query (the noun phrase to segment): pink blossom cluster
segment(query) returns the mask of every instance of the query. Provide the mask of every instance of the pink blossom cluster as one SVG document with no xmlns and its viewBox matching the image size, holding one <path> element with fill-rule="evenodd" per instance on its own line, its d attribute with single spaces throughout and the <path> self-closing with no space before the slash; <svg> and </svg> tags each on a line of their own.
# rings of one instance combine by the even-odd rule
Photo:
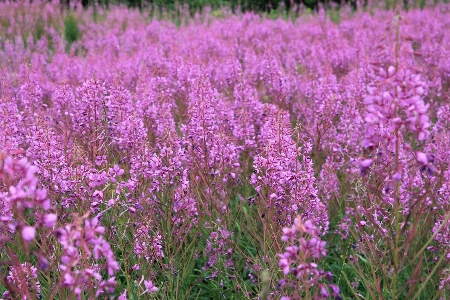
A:
<svg viewBox="0 0 450 300">
<path fill-rule="evenodd" d="M 35 294 L 36 298 L 40 299 L 40 285 L 37 279 L 37 268 L 33 266 L 28 263 L 24 263 L 17 266 L 11 267 L 9 274 L 6 278 L 8 285 L 12 286 L 14 290 L 19 291 L 19 295 L 25 291 L 28 291 L 29 287 L 32 287 L 33 282 L 35 285 Z M 9 291 L 3 292 L 3 299 L 8 300 L 12 299 Z M 32 293 L 22 295 L 22 299 L 29 300 L 27 299 L 32 299 Z"/>
<path fill-rule="evenodd" d="M 205 252 L 209 256 L 208 260 L 202 268 L 202 271 L 208 273 L 207 279 L 215 278 L 221 270 L 226 271 L 234 270 L 233 267 L 233 250 L 229 244 L 229 241 L 231 233 L 225 229 L 220 227 L 215 231 L 211 232 L 206 244 Z M 216 220 L 220 223 L 222 220 Z"/>
<path fill-rule="evenodd" d="M 377 80 L 383 85 L 389 85 L 388 91 L 380 91 L 380 85 L 370 85 L 367 87 L 368 91 L 368 95 L 365 99 L 368 112 L 365 119 L 366 123 L 365 128 L 365 138 L 362 143 L 363 147 L 375 147 L 378 143 L 382 142 L 382 137 L 376 133 L 376 129 L 382 132 L 386 130 L 391 133 L 405 126 L 411 132 L 417 135 L 418 140 L 424 140 L 428 135 L 428 129 L 430 126 L 429 119 L 427 112 L 429 105 L 425 105 L 423 99 L 424 91 L 424 84 L 420 79 L 420 74 L 414 72 L 410 70 L 399 70 L 398 73 L 394 66 L 389 66 L 387 70 L 380 68 Z M 405 116 L 399 115 L 404 112 Z"/>
<path fill-rule="evenodd" d="M 1 192 L 0 217 L 1 215 L 0 224 L 2 229 L 0 240 L 2 244 L 10 239 L 15 232 L 20 232 L 22 239 L 27 243 L 32 241 L 35 237 L 36 231 L 39 227 L 44 226 L 51 228 L 55 226 L 57 219 L 57 215 L 53 213 L 47 212 L 52 208 L 51 201 L 47 196 L 47 191 L 38 187 L 38 178 L 36 177 L 37 167 L 33 165 L 25 158 L 18 160 L 9 155 L 0 159 L 0 186 Z M 34 211 L 35 225 L 31 226 L 24 221 L 24 217 L 26 210 L 30 210 Z"/>
<path fill-rule="evenodd" d="M 81 294 L 85 287 L 93 285 L 96 289 L 95 295 L 97 297 L 106 291 L 110 293 L 114 292 L 115 286 L 115 278 L 113 275 L 121 268 L 115 259 L 114 254 L 109 243 L 101 236 L 105 233 L 105 228 L 99 225 L 99 219 L 95 216 L 91 221 L 85 217 L 75 217 L 75 222 L 58 229 L 56 233 L 63 252 L 60 268 L 63 280 L 62 285 L 73 291 L 77 298 L 81 299 Z M 102 259 L 106 260 L 105 268 L 110 278 L 106 280 L 102 279 L 100 264 L 90 265 L 90 257 L 97 261 Z"/>
<path fill-rule="evenodd" d="M 326 242 L 321 240 L 318 235 L 319 231 L 310 220 L 303 222 L 301 217 L 297 216 L 294 220 L 292 227 L 287 227 L 283 228 L 282 241 L 289 243 L 283 254 L 278 254 L 279 260 L 279 265 L 282 269 L 286 277 L 279 282 L 279 286 L 284 289 L 291 287 L 293 290 L 292 295 L 281 297 L 286 300 L 293 299 L 298 299 L 319 297 L 324 298 L 335 297 L 339 297 L 339 287 L 329 283 L 332 279 L 332 272 L 325 272 L 319 268 L 318 263 L 321 258 L 325 257 L 327 252 L 325 248 Z M 292 278 L 288 277 L 290 274 Z"/>
<path fill-rule="evenodd" d="M 267 202 L 267 208 L 275 211 L 275 221 L 282 226 L 288 226 L 293 223 L 291 217 L 300 213 L 305 217 L 315 221 L 325 233 L 328 228 L 328 217 L 325 209 L 326 205 L 318 198 L 312 162 L 308 155 L 310 144 L 305 142 L 303 149 L 293 139 L 293 133 L 290 127 L 289 114 L 272 106 L 266 106 L 267 119 L 261 130 L 261 143 L 264 147 L 261 153 L 254 158 L 254 172 L 251 178 L 251 182 L 262 199 Z"/>
</svg>

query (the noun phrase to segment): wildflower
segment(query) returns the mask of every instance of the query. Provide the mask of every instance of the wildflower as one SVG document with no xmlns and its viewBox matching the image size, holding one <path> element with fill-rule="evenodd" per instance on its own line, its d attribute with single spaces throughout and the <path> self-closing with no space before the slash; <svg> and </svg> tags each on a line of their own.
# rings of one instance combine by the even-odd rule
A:
<svg viewBox="0 0 450 300">
<path fill-rule="evenodd" d="M 360 169 L 361 175 L 363 175 L 367 174 L 368 170 L 373 163 L 374 161 L 374 159 L 366 159 L 362 161 L 360 165 Z"/>
<path fill-rule="evenodd" d="M 115 258 L 109 243 L 105 240 L 102 235 L 105 231 L 104 227 L 100 225 L 99 220 L 96 216 L 91 220 L 87 219 L 87 216 L 80 217 L 76 216 L 74 222 L 56 230 L 58 239 L 63 251 L 60 268 L 63 273 L 63 281 L 62 285 L 79 295 L 86 285 L 92 284 L 97 287 L 96 296 L 100 295 L 105 291 L 109 293 L 114 292 L 115 282 L 115 278 L 113 275 L 120 269 L 119 265 Z M 102 277 L 96 268 L 81 268 L 82 259 L 93 259 L 97 261 L 103 258 L 106 260 L 106 265 L 102 268 L 107 270 L 108 275 L 113 276 L 104 281 L 102 281 Z M 84 220 L 84 228 L 82 225 Z"/>
<path fill-rule="evenodd" d="M 45 225 L 49 228 L 50 228 L 54 227 L 57 221 L 57 215 L 55 214 L 47 214 L 45 215 L 43 220 Z"/>
<path fill-rule="evenodd" d="M 302 291 L 305 291 L 305 285 L 315 293 L 324 297 L 339 297 L 339 290 L 336 286 L 326 283 L 326 281 L 331 281 L 332 277 L 331 273 L 318 269 L 318 265 L 315 261 L 326 256 L 326 242 L 321 240 L 316 234 L 318 231 L 309 220 L 302 222 L 300 215 L 294 219 L 294 225 L 290 228 L 283 228 L 283 241 L 289 241 L 289 245 L 287 245 L 283 254 L 278 254 L 279 261 L 279 265 L 283 271 L 285 278 L 278 283 L 280 287 L 292 287 L 292 297 L 299 298 L 303 297 Z M 287 239 L 286 233 L 290 233 Z M 314 286 L 318 288 L 314 292 Z M 292 280 L 288 277 L 292 275 Z"/>
<path fill-rule="evenodd" d="M 154 285 L 152 281 L 150 280 L 148 281 L 144 280 L 144 285 L 146 289 L 144 293 L 146 292 L 150 293 L 154 293 L 158 291 L 158 288 L 155 286 Z"/>
<path fill-rule="evenodd" d="M 313 167 L 310 158 L 307 153 L 310 146 L 307 142 L 304 148 L 297 147 L 296 143 L 292 138 L 292 133 L 288 113 L 280 110 L 272 106 L 265 107 L 269 112 L 268 118 L 261 131 L 263 135 L 262 140 L 266 145 L 261 153 L 256 156 L 253 164 L 255 171 L 251 177 L 251 183 L 258 192 L 264 190 L 266 194 L 264 196 L 267 200 L 267 206 L 271 209 L 277 211 L 274 221 L 288 228 L 283 234 L 282 240 L 288 239 L 294 232 L 291 232 L 288 226 L 292 224 L 291 216 L 300 213 L 306 216 L 320 226 L 320 230 L 326 231 L 328 227 L 328 217 L 325 213 L 325 204 L 318 198 Z M 298 161 L 300 156 L 302 156 L 302 161 Z M 298 226 L 309 225 L 303 224 L 298 224 Z"/>
<path fill-rule="evenodd" d="M 29 242 L 33 240 L 35 236 L 36 231 L 34 227 L 28 226 L 27 226 L 22 229 L 22 237 L 25 241 Z"/>
<path fill-rule="evenodd" d="M 28 263 L 24 263 L 16 266 L 12 266 L 6 279 L 8 283 L 16 288 L 19 294 L 21 299 L 30 300 L 26 295 L 27 290 L 31 295 L 32 279 L 35 283 L 34 291 L 37 298 L 40 298 L 40 285 L 37 279 L 37 268 Z M 4 295 L 5 299 L 9 298 Z M 33 297 L 30 298 L 33 299 Z"/>
<path fill-rule="evenodd" d="M 427 157 L 425 153 L 418 151 L 416 152 L 417 160 L 421 165 L 427 165 L 428 163 Z"/>
<path fill-rule="evenodd" d="M 127 295 L 127 290 L 123 290 L 125 291 L 118 297 L 118 300 L 128 300 Z"/>
</svg>

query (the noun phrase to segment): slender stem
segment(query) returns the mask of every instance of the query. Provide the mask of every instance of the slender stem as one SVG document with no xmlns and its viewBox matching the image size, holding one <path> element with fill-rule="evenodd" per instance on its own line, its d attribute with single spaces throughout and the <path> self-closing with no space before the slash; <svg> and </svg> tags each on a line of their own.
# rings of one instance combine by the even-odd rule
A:
<svg viewBox="0 0 450 300">
<path fill-rule="evenodd" d="M 395 224 L 394 257 L 394 271 L 392 283 L 392 299 L 397 299 L 397 279 L 399 271 L 399 250 L 400 228 L 400 200 L 399 193 L 400 181 L 397 180 L 395 183 L 395 205 L 394 209 L 395 217 Z M 395 50 L 395 67 L 396 73 L 398 70 L 399 46 L 399 22 L 400 16 L 397 14 L 395 18 L 396 33 Z M 398 172 L 399 166 L 400 137 L 399 130 L 398 127 L 395 131 L 396 144 L 395 145 L 395 171 Z M 396 100 L 395 104 L 397 105 L 397 89 L 395 89 L 396 96 Z"/>
<path fill-rule="evenodd" d="M 393 277 L 392 296 L 394 300 L 396 297 L 396 293 L 397 277 L 399 270 L 399 252 L 400 224 L 399 220 L 400 214 L 399 191 L 399 185 L 400 187 L 399 181 L 396 181 L 395 186 L 395 209 L 394 207 L 395 214 L 395 224 L 394 257 L 394 272 Z M 396 142 L 395 163 L 395 168 L 398 169 L 399 155 L 399 134 L 397 129 L 395 133 L 396 135 Z"/>
</svg>

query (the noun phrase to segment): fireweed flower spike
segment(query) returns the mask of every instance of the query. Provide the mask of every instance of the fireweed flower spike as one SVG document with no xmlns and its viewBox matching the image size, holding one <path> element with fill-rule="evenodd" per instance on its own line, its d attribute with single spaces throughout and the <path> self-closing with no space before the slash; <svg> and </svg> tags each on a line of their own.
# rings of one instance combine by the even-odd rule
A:
<svg viewBox="0 0 450 300">
<path fill-rule="evenodd" d="M 262 132 L 261 141 L 265 145 L 262 152 L 256 156 L 253 165 L 255 171 L 252 175 L 251 182 L 255 187 L 256 191 L 265 193 L 262 196 L 267 198 L 269 208 L 275 211 L 274 217 L 276 222 L 283 226 L 292 224 L 291 215 L 300 213 L 315 221 L 320 227 L 322 232 L 326 232 L 328 225 L 328 216 L 324 213 L 326 205 L 317 197 L 317 192 L 311 158 L 308 155 L 310 144 L 306 143 L 304 148 L 298 147 L 293 138 L 289 123 L 289 116 L 286 112 L 279 110 L 273 106 L 266 106 L 268 118 L 261 131 Z M 300 156 L 302 156 L 302 161 L 298 161 Z"/>
<path fill-rule="evenodd" d="M 2 217 L 0 220 L 0 226 L 6 226 L 12 234 L 19 229 L 22 237 L 28 242 L 34 239 L 36 232 L 36 228 L 28 225 L 24 222 L 25 219 L 24 214 L 27 209 L 36 210 L 36 216 L 37 226 L 43 223 L 54 226 L 57 216 L 52 213 L 47 213 L 48 210 L 52 209 L 50 199 L 48 199 L 46 190 L 38 188 L 38 179 L 36 176 L 38 169 L 25 158 L 18 160 L 10 156 L 2 158 L 3 154 L 0 155 L 0 177 L 4 193 L 1 194 L 2 204 Z"/>
<path fill-rule="evenodd" d="M 41 298 L 40 295 L 41 293 L 40 284 L 37 280 L 38 275 L 37 268 L 33 266 L 28 263 L 23 263 L 23 264 L 16 266 L 11 267 L 8 275 L 5 280 L 11 285 L 15 287 L 19 292 L 29 290 L 32 282 L 35 282 L 35 286 L 36 298 Z M 9 291 L 3 292 L 3 299 L 8 300 L 12 299 Z M 21 299 L 27 300 L 34 299 L 31 296 L 21 295 Z"/>
<path fill-rule="evenodd" d="M 50 199 L 48 199 L 46 190 L 39 188 L 39 181 L 36 175 L 38 168 L 33 165 L 25 158 L 18 160 L 12 156 L 4 154 L 0 152 L 0 244 L 1 248 L 10 241 L 14 241 L 13 237 L 16 232 L 19 233 L 25 245 L 25 254 L 28 260 L 30 256 L 30 249 L 39 234 L 42 234 L 41 239 L 48 233 L 46 228 L 51 228 L 55 226 L 57 221 L 57 215 L 48 211 L 52 209 Z M 5 279 L 11 287 L 13 291 L 23 299 L 31 299 L 40 297 L 40 285 L 37 279 L 37 268 L 27 262 L 21 264 L 13 254 L 9 276 Z M 46 260 L 42 253 L 38 253 L 41 263 Z M 5 299 L 10 299 L 10 291 L 8 291 L 3 295 Z M 33 227 L 27 224 L 34 223 Z M 31 215 L 26 212 L 33 212 Z"/>
<path fill-rule="evenodd" d="M 417 237 L 431 235 L 430 228 L 422 225 L 428 222 L 434 224 L 433 233 L 438 239 L 446 232 L 447 212 L 438 211 L 439 188 L 442 183 L 436 173 L 435 156 L 421 151 L 420 148 L 429 149 L 431 123 L 429 116 L 432 101 L 429 97 L 430 88 L 413 48 L 413 38 L 406 20 L 397 13 L 392 26 L 388 25 L 386 36 L 381 40 L 376 57 L 372 63 L 372 81 L 367 86 L 367 93 L 364 99 L 366 113 L 363 139 L 361 143 L 364 159 L 359 159 L 361 176 L 360 187 L 356 188 L 357 193 L 351 196 L 355 204 L 351 209 L 346 209 L 351 221 L 358 225 L 351 231 L 356 244 L 352 245 L 355 254 L 362 255 L 367 258 L 369 264 L 382 264 L 387 273 L 376 275 L 390 287 L 390 297 L 403 297 L 404 280 L 411 282 L 418 279 L 418 274 L 412 273 L 403 278 L 402 270 L 415 264 L 417 269 L 423 264 L 419 256 L 428 255 L 429 244 Z M 367 285 L 367 289 L 374 295 L 379 294 L 378 287 Z M 445 257 L 442 252 L 436 260 L 438 267 Z M 361 267 L 361 261 L 352 259 L 351 263 Z M 389 262 L 380 260 L 387 252 Z M 349 217 L 342 222 L 343 228 L 348 223 Z M 430 104 L 425 104 L 425 99 L 429 100 Z"/>
<path fill-rule="evenodd" d="M 105 228 L 99 225 L 99 220 L 95 216 L 91 221 L 85 216 L 82 217 L 74 216 L 74 222 L 58 229 L 57 234 L 58 239 L 63 251 L 60 268 L 62 273 L 63 280 L 62 285 L 74 292 L 77 298 L 81 298 L 81 294 L 85 285 L 91 285 L 96 288 L 96 296 L 100 295 L 105 292 L 111 293 L 114 292 L 115 282 L 115 277 L 112 276 L 119 270 L 119 265 L 115 258 L 109 243 L 102 236 L 105 232 Z M 101 269 L 105 269 L 110 278 L 104 281 L 100 273 Z M 106 260 L 106 264 L 102 266 L 97 264 L 93 265 L 94 261 L 98 261 L 103 258 Z M 88 258 L 92 264 L 91 267 L 82 266 Z"/>
<path fill-rule="evenodd" d="M 411 56 L 411 43 L 409 39 L 398 34 L 402 20 L 402 16 L 398 16 L 396 28 L 397 36 L 394 42 L 396 47 L 395 61 L 390 61 L 388 48 L 384 45 L 379 46 L 382 50 L 379 55 L 378 61 L 387 61 L 385 66 L 373 62 L 373 70 L 375 74 L 375 80 L 367 86 L 367 94 L 364 100 L 366 107 L 364 138 L 361 145 L 370 151 L 376 150 L 380 153 L 394 151 L 400 156 L 404 150 L 399 147 L 408 134 L 412 134 L 418 141 L 424 141 L 429 135 L 430 122 L 428 115 L 429 104 L 425 104 L 424 99 L 426 95 L 426 83 L 421 79 L 421 75 L 417 69 L 406 60 L 407 55 Z M 361 161 L 361 173 L 365 174 L 371 164 L 369 158 Z M 401 179 L 401 168 L 398 159 L 403 157 L 397 157 L 395 164 L 397 168 L 394 181 Z M 423 164 L 425 153 L 418 158 L 419 163 Z"/>
<path fill-rule="evenodd" d="M 285 277 L 279 283 L 282 289 L 287 291 L 292 290 L 291 294 L 288 299 L 301 299 L 305 297 L 310 298 L 321 297 L 319 298 L 339 297 L 339 288 L 335 285 L 328 283 L 332 278 L 332 274 L 319 269 L 317 262 L 321 259 L 326 256 L 327 252 L 325 248 L 326 242 L 321 240 L 318 236 L 319 231 L 310 220 L 303 222 L 300 216 L 297 216 L 292 227 L 283 228 L 282 241 L 286 242 L 288 246 L 286 246 L 284 254 L 278 254 L 279 261 L 279 265 L 282 270 Z"/>
</svg>

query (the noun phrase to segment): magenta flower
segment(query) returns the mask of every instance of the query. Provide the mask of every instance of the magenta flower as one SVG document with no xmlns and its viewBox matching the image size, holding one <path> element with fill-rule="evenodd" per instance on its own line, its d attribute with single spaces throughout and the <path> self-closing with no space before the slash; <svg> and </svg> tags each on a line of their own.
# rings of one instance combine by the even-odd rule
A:
<svg viewBox="0 0 450 300">
<path fill-rule="evenodd" d="M 33 297 L 28 297 L 26 293 L 27 291 L 31 293 L 32 282 L 34 281 L 35 285 L 36 298 L 41 298 L 41 287 L 39 281 L 37 281 L 38 276 L 38 272 L 37 268 L 32 265 L 28 263 L 24 263 L 19 265 L 15 265 L 10 268 L 8 276 L 6 277 L 6 281 L 17 289 L 21 299 L 28 300 L 33 299 Z M 5 300 L 12 298 L 5 297 L 4 293 Z"/>
<path fill-rule="evenodd" d="M 85 214 L 84 218 L 75 216 L 75 220 L 73 224 L 69 224 L 61 228 L 56 231 L 59 242 L 63 250 L 61 259 L 60 270 L 62 271 L 64 280 L 62 286 L 69 289 L 79 295 L 86 285 L 91 284 L 97 288 L 96 293 L 97 296 L 105 292 L 110 293 L 114 292 L 115 284 L 115 278 L 113 275 L 121 268 L 115 259 L 114 254 L 109 244 L 102 235 L 105 231 L 104 227 L 100 225 L 99 219 L 95 217 L 90 221 Z M 92 265 L 97 261 L 96 267 L 92 268 L 82 268 L 82 262 L 88 259 Z M 101 269 L 106 270 L 110 278 L 103 280 L 100 274 Z M 100 265 L 97 262 L 103 259 L 106 259 L 106 264 Z"/>
<path fill-rule="evenodd" d="M 416 153 L 417 160 L 420 164 L 425 166 L 426 164 L 427 166 L 428 162 L 427 155 L 425 153 L 418 151 Z"/>
<path fill-rule="evenodd" d="M 283 254 L 278 254 L 279 262 L 279 266 L 282 270 L 285 277 L 279 282 L 279 286 L 285 288 L 290 286 L 292 295 L 295 299 L 302 298 L 306 285 L 317 295 L 329 297 L 330 296 L 339 297 L 339 289 L 335 286 L 328 283 L 332 278 L 332 274 L 319 269 L 316 262 L 320 259 L 326 256 L 327 252 L 325 248 L 326 242 L 321 240 L 317 235 L 318 229 L 314 227 L 311 221 L 302 221 L 300 216 L 295 218 L 292 228 L 283 228 L 283 241 L 288 241 L 289 243 Z"/>
<path fill-rule="evenodd" d="M 54 227 L 57 221 L 57 215 L 55 214 L 45 214 L 43 218 L 44 224 L 49 228 L 50 228 Z"/>
<path fill-rule="evenodd" d="M 123 290 L 125 291 L 118 297 L 118 300 L 128 300 L 127 295 L 127 290 Z"/>
<path fill-rule="evenodd" d="M 29 242 L 33 240 L 35 236 L 36 232 L 35 228 L 30 226 L 25 226 L 22 230 L 22 237 L 25 241 Z"/>
<path fill-rule="evenodd" d="M 144 285 L 146 289 L 145 292 L 154 293 L 158 291 L 158 288 L 155 286 L 154 285 L 152 281 L 150 280 L 148 281 L 144 280 Z"/>
</svg>

